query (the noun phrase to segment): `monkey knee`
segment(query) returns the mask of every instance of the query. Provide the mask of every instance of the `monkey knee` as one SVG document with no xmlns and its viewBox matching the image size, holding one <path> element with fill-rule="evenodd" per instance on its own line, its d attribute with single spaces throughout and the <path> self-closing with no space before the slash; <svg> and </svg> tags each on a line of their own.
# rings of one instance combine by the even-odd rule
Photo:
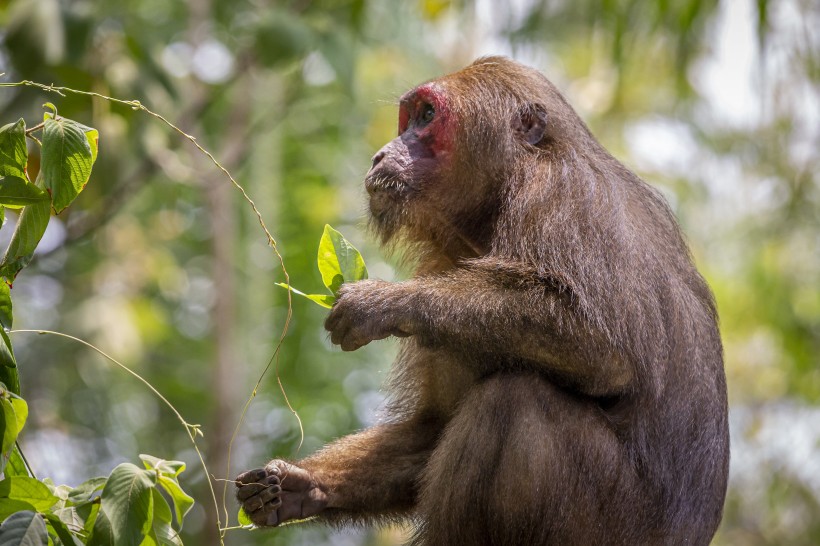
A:
<svg viewBox="0 0 820 546">
<path fill-rule="evenodd" d="M 485 476 L 477 480 L 483 484 L 489 483 L 487 476 L 498 476 L 497 480 L 511 482 L 503 476 L 539 476 L 541 467 L 553 468 L 546 463 L 554 456 L 561 439 L 556 429 L 561 425 L 556 422 L 561 416 L 562 394 L 553 386 L 535 374 L 496 374 L 475 385 L 461 403 L 456 414 L 447 426 L 431 461 L 433 469 L 449 480 L 465 480 L 477 476 Z"/>
<path fill-rule="evenodd" d="M 538 374 L 496 374 L 477 385 L 460 408 L 450 427 L 452 439 L 459 440 L 459 448 L 470 450 L 474 459 L 486 458 L 497 478 L 497 487 L 518 488 L 522 492 L 587 472 L 594 472 L 601 466 L 610 467 L 623 459 L 622 446 L 600 410 L 588 400 L 580 399 L 567 393 Z"/>
</svg>

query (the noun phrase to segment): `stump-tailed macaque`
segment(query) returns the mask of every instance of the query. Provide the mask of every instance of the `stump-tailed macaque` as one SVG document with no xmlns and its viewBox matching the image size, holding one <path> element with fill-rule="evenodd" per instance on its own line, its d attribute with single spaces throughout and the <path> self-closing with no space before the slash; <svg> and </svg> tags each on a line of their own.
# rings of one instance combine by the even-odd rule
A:
<svg viewBox="0 0 820 546">
<path fill-rule="evenodd" d="M 398 136 L 375 155 L 365 180 L 373 226 L 387 245 L 401 244 L 418 259 L 414 277 L 402 282 L 368 280 L 345 285 L 325 324 L 332 342 L 347 352 L 388 336 L 402 337 L 402 351 L 393 366 L 392 399 L 380 424 L 338 440 L 300 461 L 276 460 L 237 477 L 237 497 L 254 524 L 273 527 L 289 520 L 312 517 L 333 524 L 376 524 L 407 519 L 414 527 L 413 545 L 466 546 L 709 544 L 720 522 L 726 488 L 729 455 L 725 375 L 714 299 L 694 264 L 675 219 L 664 199 L 603 148 L 555 87 L 541 73 L 501 57 L 481 58 L 461 71 L 418 86 L 400 98 Z"/>
</svg>

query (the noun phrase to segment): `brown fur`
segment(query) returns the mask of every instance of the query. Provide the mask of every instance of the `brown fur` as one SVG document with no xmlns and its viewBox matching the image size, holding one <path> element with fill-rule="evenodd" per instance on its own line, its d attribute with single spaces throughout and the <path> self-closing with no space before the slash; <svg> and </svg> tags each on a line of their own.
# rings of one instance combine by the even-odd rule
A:
<svg viewBox="0 0 820 546">
<path fill-rule="evenodd" d="M 414 545 L 708 544 L 720 522 L 728 472 L 727 404 L 721 345 L 713 296 L 693 264 L 674 217 L 661 196 L 611 156 L 592 135 L 558 91 L 538 72 L 502 58 L 483 58 L 459 72 L 412 91 L 403 100 L 402 111 L 411 117 L 407 130 L 377 155 L 367 181 L 374 224 L 386 243 L 410 244 L 418 258 L 417 275 L 405 282 L 364 281 L 346 286 L 326 323 L 333 341 L 348 351 L 391 334 L 406 337 L 392 383 L 393 400 L 388 418 L 376 427 L 339 440 L 294 465 L 280 461 L 238 477 L 239 499 L 260 526 L 313 515 L 332 523 L 377 522 L 412 517 L 417 525 Z M 427 126 L 416 109 L 435 101 L 436 115 Z"/>
</svg>

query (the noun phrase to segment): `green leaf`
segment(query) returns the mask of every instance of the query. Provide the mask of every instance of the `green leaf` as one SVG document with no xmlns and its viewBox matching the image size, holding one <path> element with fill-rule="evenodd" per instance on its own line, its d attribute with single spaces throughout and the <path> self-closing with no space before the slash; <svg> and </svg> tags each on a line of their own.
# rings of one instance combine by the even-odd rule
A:
<svg viewBox="0 0 820 546">
<path fill-rule="evenodd" d="M 20 214 L 17 225 L 5 254 L 0 264 L 0 275 L 11 281 L 15 278 L 18 273 L 31 261 L 34 251 L 42 237 L 48 224 L 50 216 L 50 203 L 46 200 L 31 204 L 23 208 Z"/>
<path fill-rule="evenodd" d="M 0 205 L 10 208 L 21 208 L 27 205 L 43 201 L 49 201 L 48 193 L 39 188 L 22 177 L 11 175 L 7 175 L 0 179 Z"/>
<path fill-rule="evenodd" d="M 10 296 L 10 287 L 4 282 L 0 281 L 0 326 L 6 330 L 10 330 L 13 324 L 12 303 Z"/>
<path fill-rule="evenodd" d="M 172 515 L 170 507 L 166 500 L 157 488 L 153 488 L 152 493 L 154 500 L 154 523 L 156 528 L 156 522 L 163 522 L 169 524 L 172 522 Z"/>
<path fill-rule="evenodd" d="M 366 279 L 368 275 L 364 261 L 358 250 L 343 237 L 341 233 L 326 224 L 320 243 L 318 253 L 318 266 L 325 286 L 332 292 L 334 296 L 338 296 L 339 289 L 343 283 Z"/>
<path fill-rule="evenodd" d="M 161 474 L 166 476 L 175 477 L 185 470 L 186 466 L 184 462 L 180 461 L 167 460 L 159 458 L 146 454 L 140 454 L 139 457 L 143 462 L 147 470 L 155 470 Z"/>
<path fill-rule="evenodd" d="M 84 522 L 82 525 L 83 533 L 89 537 L 96 523 L 100 508 L 100 502 L 93 502 L 91 503 L 87 503 L 76 507 L 76 515 Z"/>
<path fill-rule="evenodd" d="M 21 509 L 30 509 L 43 512 L 52 507 L 59 499 L 51 493 L 47 485 L 33 478 L 27 477 L 8 477 L 0 482 L 0 520 Z"/>
<path fill-rule="evenodd" d="M 296 294 L 311 300 L 323 307 L 327 308 L 331 308 L 336 299 L 335 295 L 317 294 L 307 294 L 296 289 L 284 283 L 275 283 L 276 285 L 290 290 Z"/>
<path fill-rule="evenodd" d="M 145 454 L 140 454 L 140 458 L 148 470 L 154 470 L 158 472 L 158 482 L 165 490 L 173 500 L 178 528 L 181 529 L 184 516 L 186 515 L 194 503 L 194 499 L 183 491 L 177 480 L 178 475 L 184 471 L 186 466 L 184 462 L 180 461 L 166 460 Z M 169 510 L 169 523 L 171 522 Z"/>
<path fill-rule="evenodd" d="M 51 112 L 45 112 L 43 118 L 44 122 L 50 119 L 54 119 L 57 115 L 57 109 L 54 104 L 50 102 L 43 103 L 43 108 L 51 109 Z"/>
<path fill-rule="evenodd" d="M 246 513 L 243 508 L 240 507 L 238 514 L 238 521 L 239 525 L 244 526 L 242 527 L 254 526 L 254 524 Z"/>
<path fill-rule="evenodd" d="M 157 472 L 142 469 L 130 463 L 122 463 L 112 471 L 102 492 L 101 499 L 101 507 L 88 542 L 88 546 L 107 546 L 113 544 L 120 546 L 139 546 L 151 529 L 153 514 L 153 499 L 152 490 L 156 484 Z"/>
<path fill-rule="evenodd" d="M 68 206 L 84 188 L 89 179 L 92 167 L 97 157 L 98 143 L 98 131 L 69 119 L 58 118 L 53 114 L 46 113 L 44 124 L 41 164 L 45 189 L 50 193 L 54 210 L 58 214 Z"/>
<path fill-rule="evenodd" d="M 61 518 L 54 514 L 46 514 L 45 517 L 49 527 L 53 530 L 64 546 L 82 546 L 82 542 L 70 532 L 65 522 L 60 519 Z"/>
<path fill-rule="evenodd" d="M 177 481 L 172 478 L 160 475 L 159 479 L 159 483 L 169 495 L 173 501 L 174 505 L 175 515 L 177 523 L 177 528 L 181 530 L 185 516 L 190 510 L 194 504 L 194 498 L 185 493 Z"/>
<path fill-rule="evenodd" d="M 60 500 L 52 507 L 52 511 L 64 508 L 68 503 L 68 497 L 73 487 L 66 485 L 54 485 L 50 478 L 45 478 L 41 481 L 47 485 L 52 493 Z"/>
<path fill-rule="evenodd" d="M 5 477 L 15 477 L 19 476 L 28 477 L 29 473 L 21 454 L 19 444 L 14 448 L 11 456 L 4 470 Z"/>
<path fill-rule="evenodd" d="M 17 438 L 25 423 L 28 413 L 27 403 L 24 400 L 4 389 L 0 401 L 0 471 L 5 470 L 6 465 L 13 453 Z"/>
<path fill-rule="evenodd" d="M 37 512 L 38 510 L 33 506 L 30 503 L 16 499 L 0 498 L 0 521 L 10 516 L 15 513 L 28 510 Z"/>
<path fill-rule="evenodd" d="M 285 283 L 275 283 L 276 285 L 290 290 L 294 293 L 310 300 L 325 308 L 331 308 L 335 302 L 340 288 L 343 283 L 361 280 L 368 278 L 368 273 L 363 259 L 359 251 L 336 230 L 327 224 L 320 241 L 318 252 L 318 266 L 325 286 L 331 291 L 333 295 L 317 294 L 306 294 Z"/>
<path fill-rule="evenodd" d="M 19 376 L 11 342 L 5 330 L 0 327 L 0 382 L 8 388 L 13 394 L 20 394 Z"/>
<path fill-rule="evenodd" d="M 48 544 L 48 537 L 46 527 L 43 518 L 33 511 L 21 511 L 13 514 L 4 521 L 0 527 L 0 543 L 4 546 L 39 546 Z"/>
<path fill-rule="evenodd" d="M 70 491 L 68 498 L 69 502 L 78 505 L 90 502 L 95 493 L 103 489 L 108 479 L 107 477 L 96 477 L 85 481 Z"/>
<path fill-rule="evenodd" d="M 25 122 L 22 118 L 15 123 L 8 124 L 0 128 L 0 176 L 17 177 L 17 178 L 26 179 L 26 168 L 28 155 L 26 143 L 25 131 L 26 129 Z"/>
<path fill-rule="evenodd" d="M 178 534 L 171 525 L 171 513 L 170 508 L 167 502 L 157 489 L 153 489 L 154 507 L 154 513 L 152 529 L 146 537 L 141 546 L 182 546 L 182 542 Z"/>
</svg>

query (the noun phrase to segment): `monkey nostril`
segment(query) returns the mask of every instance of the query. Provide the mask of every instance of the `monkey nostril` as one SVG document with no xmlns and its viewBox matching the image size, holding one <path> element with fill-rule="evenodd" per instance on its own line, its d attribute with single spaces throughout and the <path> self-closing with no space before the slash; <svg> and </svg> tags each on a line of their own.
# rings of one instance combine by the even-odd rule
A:
<svg viewBox="0 0 820 546">
<path fill-rule="evenodd" d="M 380 151 L 372 157 L 372 168 L 376 167 L 383 159 L 385 157 L 385 153 L 384 151 Z"/>
</svg>

